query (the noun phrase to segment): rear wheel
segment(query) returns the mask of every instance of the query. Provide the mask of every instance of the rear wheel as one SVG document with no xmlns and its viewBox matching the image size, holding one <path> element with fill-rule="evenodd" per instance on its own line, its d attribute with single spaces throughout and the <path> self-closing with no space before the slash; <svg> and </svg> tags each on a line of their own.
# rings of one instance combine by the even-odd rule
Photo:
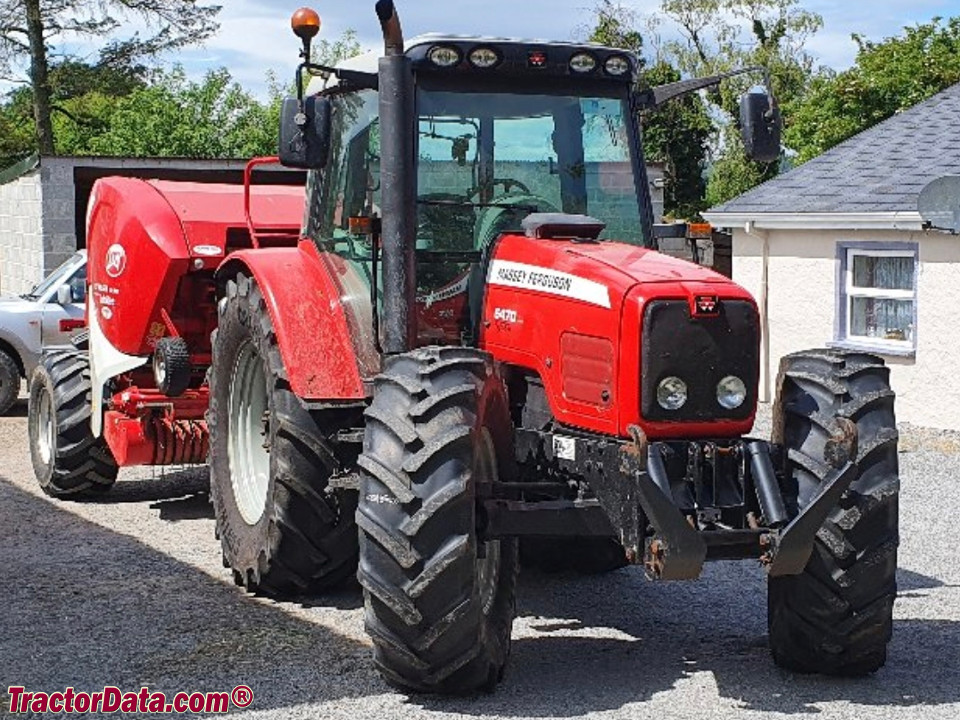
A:
<svg viewBox="0 0 960 720">
<path fill-rule="evenodd" d="M 417 691 L 460 694 L 492 689 L 502 676 L 509 652 L 518 561 L 517 541 L 504 539 L 483 542 L 478 536 L 477 498 L 480 487 L 495 482 L 507 463 L 513 435 L 504 391 L 487 354 L 464 348 L 426 348 L 390 359 L 376 382 L 373 402 L 367 412 L 364 451 L 359 461 L 362 477 L 358 522 L 361 532 L 361 556 L 358 577 L 365 590 L 366 628 L 373 642 L 375 663 L 388 682 Z"/>
<path fill-rule="evenodd" d="M 108 490 L 117 479 L 118 467 L 104 439 L 95 437 L 91 430 L 91 381 L 87 355 L 79 351 L 56 351 L 43 356 L 31 379 L 28 412 L 28 429 L 33 467 L 40 486 L 46 494 L 56 497 L 74 497 Z"/>
<path fill-rule="evenodd" d="M 855 424 L 856 436 L 851 459 L 857 464 L 857 477 L 818 533 L 810 561 L 801 575 L 770 578 L 768 592 L 769 639 L 775 662 L 795 671 L 856 676 L 872 672 L 883 666 L 892 630 L 892 613 L 896 590 L 899 482 L 894 397 L 889 385 L 889 372 L 881 359 L 871 355 L 830 350 L 817 350 L 789 355 L 782 361 L 774 420 L 774 440 L 786 450 L 786 496 L 795 513 L 812 501 L 829 471 L 847 461 L 845 446 L 835 440 L 841 435 L 851 436 Z"/>
<path fill-rule="evenodd" d="M 16 401 L 19 394 L 21 376 L 19 368 L 15 360 L 8 354 L 0 349 L 0 415 L 5 414 L 13 405 Z"/>
<path fill-rule="evenodd" d="M 233 569 L 236 581 L 249 590 L 277 596 L 310 594 L 334 587 L 354 574 L 357 557 L 357 538 L 355 522 L 356 493 L 329 487 L 330 475 L 340 467 L 335 435 L 353 412 L 359 422 L 359 411 L 310 411 L 290 389 L 266 305 L 255 282 L 242 274 L 227 285 L 227 296 L 220 306 L 219 326 L 213 337 L 213 363 L 209 377 L 211 402 L 208 417 L 211 439 L 211 493 L 225 565 Z"/>
</svg>

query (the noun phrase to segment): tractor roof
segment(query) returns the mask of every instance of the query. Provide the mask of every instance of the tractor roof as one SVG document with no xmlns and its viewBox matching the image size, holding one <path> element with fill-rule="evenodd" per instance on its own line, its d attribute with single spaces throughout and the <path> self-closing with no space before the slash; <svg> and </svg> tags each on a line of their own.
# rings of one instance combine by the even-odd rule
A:
<svg viewBox="0 0 960 720">
<path fill-rule="evenodd" d="M 405 54 L 421 60 L 430 48 L 439 45 L 448 45 L 465 49 L 483 48 L 490 47 L 498 49 L 510 48 L 525 51 L 549 51 L 553 49 L 559 50 L 568 56 L 581 52 L 599 55 L 601 60 L 612 55 L 623 56 L 629 60 L 633 69 L 631 76 L 635 74 L 638 63 L 636 55 L 631 52 L 594 43 L 581 43 L 561 42 L 538 39 L 507 38 L 471 36 L 461 36 L 438 33 L 428 33 L 405 41 Z M 383 54 L 377 49 L 337 63 L 336 68 L 376 74 L 378 69 L 378 61 Z M 308 96 L 336 86 L 340 83 L 337 78 L 312 77 L 307 88 Z"/>
</svg>

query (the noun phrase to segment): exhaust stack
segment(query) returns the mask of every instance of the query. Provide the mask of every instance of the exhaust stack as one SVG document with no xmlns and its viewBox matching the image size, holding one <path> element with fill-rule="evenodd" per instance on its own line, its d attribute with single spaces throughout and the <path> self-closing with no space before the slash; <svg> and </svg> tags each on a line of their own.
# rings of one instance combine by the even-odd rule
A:
<svg viewBox="0 0 960 720">
<path fill-rule="evenodd" d="M 379 61 L 379 109 L 381 132 L 382 276 L 383 282 L 381 317 L 381 345 L 386 355 L 407 352 L 415 346 L 417 332 L 415 307 L 416 289 L 416 166 L 414 151 L 416 127 L 414 113 L 414 86 L 411 60 L 405 55 L 402 30 L 393 0 L 380 0 L 375 4 L 384 38 L 384 56 Z"/>
</svg>

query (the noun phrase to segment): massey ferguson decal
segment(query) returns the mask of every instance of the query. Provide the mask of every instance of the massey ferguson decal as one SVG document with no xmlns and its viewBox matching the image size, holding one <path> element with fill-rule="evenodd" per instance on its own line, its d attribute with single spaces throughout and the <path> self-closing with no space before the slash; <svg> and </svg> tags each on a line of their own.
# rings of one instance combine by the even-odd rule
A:
<svg viewBox="0 0 960 720">
<path fill-rule="evenodd" d="M 127 261 L 127 257 L 123 246 L 115 243 L 108 248 L 105 261 L 105 270 L 108 276 L 112 278 L 117 278 L 122 275 L 126 267 Z"/>
<path fill-rule="evenodd" d="M 570 274 L 542 267 L 509 261 L 495 260 L 491 263 L 488 284 L 531 290 L 578 300 L 610 309 L 611 305 L 608 288 L 600 283 Z"/>
</svg>

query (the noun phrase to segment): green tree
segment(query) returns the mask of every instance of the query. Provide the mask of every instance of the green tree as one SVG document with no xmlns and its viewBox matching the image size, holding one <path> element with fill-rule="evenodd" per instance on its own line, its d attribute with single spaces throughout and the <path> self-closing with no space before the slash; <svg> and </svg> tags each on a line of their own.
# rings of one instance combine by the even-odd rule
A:
<svg viewBox="0 0 960 720">
<path fill-rule="evenodd" d="M 109 112 L 104 114 L 105 127 L 91 135 L 70 130 L 66 125 L 58 127 L 61 152 L 80 154 L 107 155 L 244 158 L 276 152 L 277 120 L 271 117 L 270 103 L 261 103 L 235 83 L 227 69 L 212 70 L 200 81 L 190 81 L 180 66 L 159 74 L 152 83 L 112 102 Z M 83 100 L 92 103 L 99 102 L 98 94 L 87 94 Z"/>
<path fill-rule="evenodd" d="M 761 66 L 767 70 L 773 90 L 786 117 L 795 103 L 805 96 L 817 72 L 813 58 L 805 49 L 807 40 L 822 27 L 822 16 L 799 7 L 799 0 L 661 0 L 662 22 L 668 22 L 679 31 L 681 39 L 665 43 L 664 52 L 686 75 L 702 76 L 750 66 Z M 779 162 L 759 165 L 746 158 L 739 136 L 737 101 L 743 93 L 760 78 L 737 77 L 723 83 L 720 89 L 707 95 L 722 115 L 723 120 L 707 187 L 707 200 L 710 205 L 725 201 L 776 175 L 779 171 Z"/>
<path fill-rule="evenodd" d="M 55 153 L 55 139 L 53 117 L 55 102 L 53 96 L 50 58 L 56 44 L 68 38 L 82 37 L 95 40 L 107 38 L 104 49 L 106 55 L 129 65 L 137 58 L 152 57 L 205 40 L 219 28 L 216 19 L 221 7 L 200 5 L 194 0 L 0 0 L 0 69 L 8 73 L 25 63 L 29 68 L 29 84 L 32 90 L 32 106 L 37 148 L 43 154 Z M 114 37 L 128 21 L 137 22 L 150 33 L 119 39 Z M 62 45 L 57 55 L 63 56 Z"/>
<path fill-rule="evenodd" d="M 798 162 L 804 162 L 828 150 L 839 143 L 895 114 L 916 104 L 960 81 L 960 17 L 946 20 L 937 17 L 929 23 L 904 28 L 903 34 L 874 42 L 857 35 L 852 36 L 859 48 L 854 67 L 838 74 L 826 73 L 815 79 L 808 94 L 792 105 L 784 137 L 786 145 L 798 152 Z"/>
</svg>

